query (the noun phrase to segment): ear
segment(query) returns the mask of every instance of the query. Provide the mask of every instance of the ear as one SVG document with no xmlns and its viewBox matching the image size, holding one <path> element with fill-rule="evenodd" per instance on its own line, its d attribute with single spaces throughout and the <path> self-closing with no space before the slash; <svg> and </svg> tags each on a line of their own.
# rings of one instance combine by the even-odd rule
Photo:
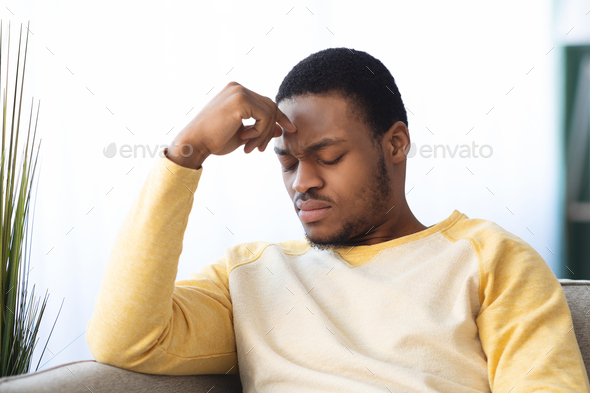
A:
<svg viewBox="0 0 590 393">
<path fill-rule="evenodd" d="M 411 147 L 409 132 L 405 123 L 401 121 L 397 121 L 390 127 L 384 136 L 384 140 L 386 141 L 386 150 L 391 163 L 396 164 L 404 161 Z"/>
</svg>

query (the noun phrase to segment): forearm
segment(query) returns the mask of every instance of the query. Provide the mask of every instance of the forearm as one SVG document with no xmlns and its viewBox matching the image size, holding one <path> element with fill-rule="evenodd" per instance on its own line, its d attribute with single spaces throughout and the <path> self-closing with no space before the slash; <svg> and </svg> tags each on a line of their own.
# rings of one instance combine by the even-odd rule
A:
<svg viewBox="0 0 590 393">
<path fill-rule="evenodd" d="M 154 346 L 169 324 L 172 314 L 172 298 L 184 233 L 193 201 L 193 197 L 201 172 L 193 169 L 179 167 L 165 159 L 159 161 L 144 184 L 139 195 L 125 219 L 114 244 L 96 300 L 94 313 L 88 325 L 87 340 L 95 357 L 105 356 L 133 357 Z"/>
</svg>

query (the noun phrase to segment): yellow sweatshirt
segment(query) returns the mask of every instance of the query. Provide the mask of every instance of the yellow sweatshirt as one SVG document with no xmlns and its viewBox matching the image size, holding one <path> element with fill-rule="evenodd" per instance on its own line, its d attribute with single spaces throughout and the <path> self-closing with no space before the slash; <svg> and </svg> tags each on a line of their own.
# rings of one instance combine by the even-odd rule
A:
<svg viewBox="0 0 590 393">
<path fill-rule="evenodd" d="M 555 392 L 588 393 L 590 388 L 565 296 L 557 279 L 541 256 L 528 244 L 491 221 L 469 218 L 455 209 L 448 218 L 420 232 L 378 244 L 322 251 L 311 248 L 304 238 L 277 243 L 254 241 L 227 248 L 225 254 L 185 280 L 175 281 L 184 234 L 203 167 L 197 170 L 183 167 L 164 157 L 158 157 L 114 244 L 86 334 L 88 346 L 98 362 L 144 373 L 174 375 L 239 373 L 245 392 L 489 392 L 500 393 Z"/>
</svg>

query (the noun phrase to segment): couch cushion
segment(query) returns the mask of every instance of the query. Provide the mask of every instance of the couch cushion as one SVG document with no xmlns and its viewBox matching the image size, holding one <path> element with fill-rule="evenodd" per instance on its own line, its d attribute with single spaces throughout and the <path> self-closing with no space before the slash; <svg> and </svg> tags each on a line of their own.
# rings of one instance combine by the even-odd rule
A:
<svg viewBox="0 0 590 393">
<path fill-rule="evenodd" d="M 213 392 L 242 392 L 239 376 L 235 375 L 201 375 L 179 376 L 154 375 L 135 372 L 99 363 L 94 360 L 84 360 L 61 365 L 34 373 L 2 378 L 0 380 L 0 392 L 5 393 L 27 392 L 34 393 L 56 392 L 65 393 L 82 393 L 123 392 L 127 393 L 152 392 Z"/>
<path fill-rule="evenodd" d="M 590 376 L 590 280 L 581 280 L 559 279 L 567 299 L 568 305 L 571 312 L 574 326 L 574 330 L 583 358 L 588 375 Z"/>
</svg>

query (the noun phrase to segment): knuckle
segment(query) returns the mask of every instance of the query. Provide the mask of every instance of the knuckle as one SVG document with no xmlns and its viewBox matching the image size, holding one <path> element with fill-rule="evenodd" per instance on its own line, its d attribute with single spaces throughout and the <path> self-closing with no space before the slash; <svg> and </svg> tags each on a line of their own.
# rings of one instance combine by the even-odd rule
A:
<svg viewBox="0 0 590 393">
<path fill-rule="evenodd" d="M 233 82 L 229 82 L 226 86 L 225 89 L 229 90 L 232 93 L 244 92 L 245 90 L 245 88 L 243 86 L 236 82 L 232 81 Z"/>
<path fill-rule="evenodd" d="M 247 102 L 248 101 L 248 97 L 246 93 L 242 90 L 238 89 L 232 94 L 232 99 L 235 103 L 239 104 L 243 104 Z"/>
<path fill-rule="evenodd" d="M 276 103 L 270 98 L 265 96 L 264 98 L 266 102 L 275 113 L 278 107 Z"/>
</svg>

